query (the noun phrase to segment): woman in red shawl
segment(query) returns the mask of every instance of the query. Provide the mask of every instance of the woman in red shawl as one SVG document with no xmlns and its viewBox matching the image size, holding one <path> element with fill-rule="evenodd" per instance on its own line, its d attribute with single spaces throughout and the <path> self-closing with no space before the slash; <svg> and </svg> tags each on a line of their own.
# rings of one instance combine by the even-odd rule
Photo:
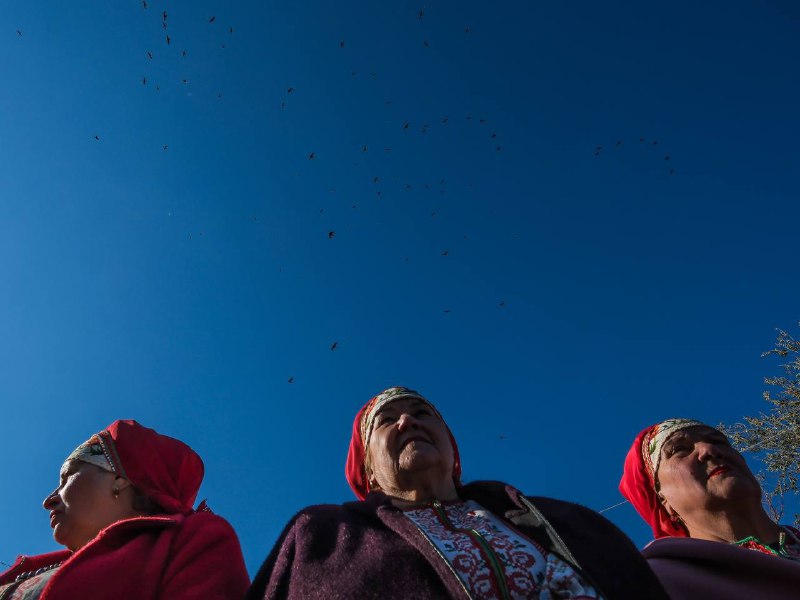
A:
<svg viewBox="0 0 800 600">
<path fill-rule="evenodd" d="M 769 518 L 762 505 L 762 489 L 740 453 L 733 448 L 722 432 L 700 422 L 687 419 L 669 419 L 645 429 L 637 436 L 626 458 L 620 490 L 652 528 L 655 538 L 642 552 L 672 598 L 677 599 L 726 599 L 736 597 L 752 597 L 782 599 L 797 598 L 800 593 L 800 531 L 791 527 L 778 525 Z"/>
<path fill-rule="evenodd" d="M 58 487 L 44 499 L 43 507 L 49 511 L 54 539 L 67 549 L 39 556 L 20 556 L 12 567 L 0 576 L 0 600 L 73 600 L 79 598 L 98 600 L 120 600 L 126 598 L 183 600 L 195 599 L 240 600 L 249 584 L 237 535 L 225 520 L 213 514 L 203 505 L 195 512 L 193 506 L 204 472 L 202 460 L 192 449 L 178 440 L 162 435 L 131 420 L 118 420 L 76 448 L 62 465 Z"/>
<path fill-rule="evenodd" d="M 528 498 L 511 486 L 500 482 L 461 483 L 461 466 L 456 441 L 436 408 L 420 394 L 407 388 L 392 387 L 373 398 L 355 415 L 345 474 L 359 502 L 305 508 L 291 521 L 263 565 L 247 598 L 304 600 L 316 598 L 447 599 L 467 600 L 561 598 L 666 600 L 666 594 L 630 540 L 603 517 L 581 506 L 547 498 Z"/>
</svg>

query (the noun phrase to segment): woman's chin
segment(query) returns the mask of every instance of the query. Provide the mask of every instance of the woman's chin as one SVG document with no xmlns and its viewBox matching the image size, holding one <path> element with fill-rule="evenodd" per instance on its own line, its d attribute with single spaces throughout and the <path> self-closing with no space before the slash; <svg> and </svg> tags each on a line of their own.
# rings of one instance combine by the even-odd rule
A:
<svg viewBox="0 0 800 600">
<path fill-rule="evenodd" d="M 59 544 L 73 551 L 75 544 L 71 543 L 67 532 L 63 531 L 61 524 L 56 524 L 56 525 L 53 531 L 53 539 Z"/>
<path fill-rule="evenodd" d="M 58 526 L 55 527 L 53 531 L 53 537 L 54 541 L 63 546 L 67 546 L 68 545 L 61 534 L 58 531 Z"/>
<path fill-rule="evenodd" d="M 436 469 L 440 466 L 440 462 L 438 454 L 434 455 L 424 452 L 413 452 L 406 456 L 403 456 L 400 462 L 400 468 L 408 474 L 421 473 L 427 472 Z"/>
</svg>

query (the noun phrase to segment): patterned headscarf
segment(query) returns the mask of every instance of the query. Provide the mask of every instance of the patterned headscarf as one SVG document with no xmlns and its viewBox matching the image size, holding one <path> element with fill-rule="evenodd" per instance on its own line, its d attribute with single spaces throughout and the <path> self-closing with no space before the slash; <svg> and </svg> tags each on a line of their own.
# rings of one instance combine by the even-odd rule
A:
<svg viewBox="0 0 800 600">
<path fill-rule="evenodd" d="M 112 448 L 107 445 L 99 434 L 96 434 L 80 445 L 67 457 L 66 461 L 77 460 L 92 464 L 105 470 L 114 473 L 118 473 L 118 469 L 122 469 L 117 457 L 113 457 L 109 454 Z M 115 468 L 115 462 L 119 466 Z"/>
<path fill-rule="evenodd" d="M 142 493 L 162 507 L 167 514 L 188 514 L 194 512 L 192 508 L 205 472 L 201 458 L 188 446 L 179 440 L 163 435 L 132 420 L 118 420 L 76 448 L 67 459 L 88 462 L 127 479 Z"/>
<path fill-rule="evenodd" d="M 658 472 L 661 456 L 661 450 L 665 442 L 676 432 L 686 428 L 707 425 L 699 421 L 688 419 L 668 419 L 658 424 L 645 428 L 638 434 L 627 454 L 619 487 L 620 492 L 634 507 L 643 519 L 650 524 L 655 538 L 671 536 L 676 537 L 688 537 L 688 532 L 682 524 L 673 521 L 658 497 Z"/>
<path fill-rule="evenodd" d="M 461 467 L 459 453 L 455 439 L 435 406 L 417 392 L 408 388 L 397 386 L 385 390 L 368 401 L 359 411 L 354 419 L 350 444 L 345 469 L 345 477 L 358 499 L 363 500 L 369 492 L 369 482 L 365 468 L 365 463 L 369 441 L 371 436 L 375 418 L 380 411 L 388 404 L 397 400 L 411 398 L 424 402 L 445 425 L 454 452 L 453 478 L 455 482 L 459 483 L 461 475 Z"/>
</svg>

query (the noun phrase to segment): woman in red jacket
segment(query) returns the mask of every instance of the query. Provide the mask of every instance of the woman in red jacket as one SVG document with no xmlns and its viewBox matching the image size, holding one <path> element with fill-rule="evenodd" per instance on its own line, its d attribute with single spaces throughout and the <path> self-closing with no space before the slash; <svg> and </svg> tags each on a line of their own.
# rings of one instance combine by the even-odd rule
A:
<svg viewBox="0 0 800 600">
<path fill-rule="evenodd" d="M 74 450 L 62 465 L 59 486 L 45 498 L 43 505 L 49 512 L 54 539 L 67 549 L 39 556 L 20 556 L 12 567 L 0 576 L 0 600 L 71 600 L 78 598 L 117 600 L 134 597 L 141 600 L 163 598 L 171 600 L 192 599 L 239 600 L 250 584 L 237 536 L 225 520 L 211 513 L 202 503 L 196 512 L 193 506 L 204 472 L 202 460 L 192 449 L 178 440 L 162 435 L 131 420 L 118 420 Z"/>
</svg>

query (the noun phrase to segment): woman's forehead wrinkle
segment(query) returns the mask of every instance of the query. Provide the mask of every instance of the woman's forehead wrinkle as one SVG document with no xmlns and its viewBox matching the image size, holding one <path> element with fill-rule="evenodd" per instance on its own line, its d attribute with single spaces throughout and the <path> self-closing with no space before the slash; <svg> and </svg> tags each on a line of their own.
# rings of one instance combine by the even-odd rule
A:
<svg viewBox="0 0 800 600">
<path fill-rule="evenodd" d="M 687 441 L 691 442 L 712 440 L 717 439 L 727 441 L 727 437 L 721 432 L 714 428 L 705 426 L 700 426 L 696 427 L 691 427 L 683 430 L 679 430 L 669 437 L 662 447 L 662 451 L 672 448 L 676 444 Z"/>
<path fill-rule="evenodd" d="M 711 438 L 725 438 L 724 434 L 712 427 L 706 426 L 699 426 L 687 429 L 684 435 L 694 441 L 705 440 Z"/>
<path fill-rule="evenodd" d="M 672 435 L 667 441 L 666 443 L 683 441 L 691 439 L 696 436 L 692 434 L 697 433 L 692 430 L 697 428 L 690 428 L 683 430 L 679 431 Z"/>
<path fill-rule="evenodd" d="M 711 427 L 703 425 L 693 426 L 681 429 L 670 435 L 665 444 L 665 445 L 673 440 L 686 439 L 693 439 L 706 436 L 712 433 L 717 433 L 717 430 Z"/>
<path fill-rule="evenodd" d="M 378 413 L 378 415 L 388 412 L 392 412 L 395 413 L 422 405 L 425 405 L 425 403 L 415 398 L 401 398 L 385 405 Z"/>
<path fill-rule="evenodd" d="M 428 407 L 427 403 L 416 398 L 407 398 L 406 408 L 411 408 Z"/>
</svg>

